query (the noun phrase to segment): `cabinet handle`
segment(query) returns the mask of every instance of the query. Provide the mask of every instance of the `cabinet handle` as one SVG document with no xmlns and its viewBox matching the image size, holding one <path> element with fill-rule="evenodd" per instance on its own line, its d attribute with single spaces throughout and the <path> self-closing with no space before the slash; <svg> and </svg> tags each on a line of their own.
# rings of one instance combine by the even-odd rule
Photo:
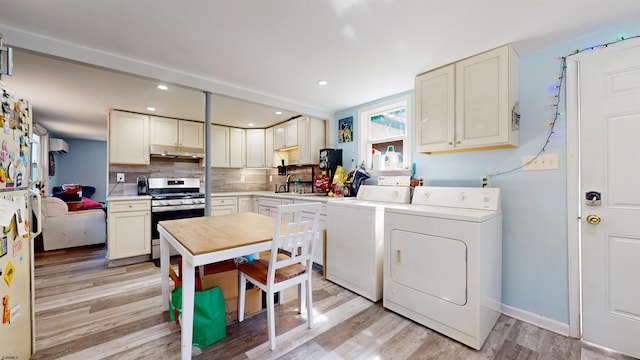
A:
<svg viewBox="0 0 640 360">
<path fill-rule="evenodd" d="M 449 142 L 449 145 L 453 145 L 453 142 Z"/>
<path fill-rule="evenodd" d="M 132 208 L 132 205 L 129 205 L 129 208 Z"/>
<path fill-rule="evenodd" d="M 459 140 L 458 139 L 457 144 L 461 144 L 461 141 Z"/>
</svg>

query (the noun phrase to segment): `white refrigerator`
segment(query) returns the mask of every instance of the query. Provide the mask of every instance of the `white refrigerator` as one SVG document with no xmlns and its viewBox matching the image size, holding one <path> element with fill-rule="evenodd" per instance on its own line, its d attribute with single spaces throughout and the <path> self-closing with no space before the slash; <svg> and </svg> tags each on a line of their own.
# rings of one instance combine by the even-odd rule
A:
<svg viewBox="0 0 640 360">
<path fill-rule="evenodd" d="M 0 315 L 0 358 L 29 359 L 35 351 L 34 268 L 34 238 L 40 230 L 32 231 L 34 219 L 33 210 L 39 213 L 34 215 L 39 218 L 40 198 L 38 193 L 30 190 L 34 186 L 29 182 L 32 164 L 30 163 L 32 123 L 29 103 L 16 97 L 0 81 L 0 227 L 2 231 L 0 235 L 0 297 L 2 304 Z"/>
</svg>

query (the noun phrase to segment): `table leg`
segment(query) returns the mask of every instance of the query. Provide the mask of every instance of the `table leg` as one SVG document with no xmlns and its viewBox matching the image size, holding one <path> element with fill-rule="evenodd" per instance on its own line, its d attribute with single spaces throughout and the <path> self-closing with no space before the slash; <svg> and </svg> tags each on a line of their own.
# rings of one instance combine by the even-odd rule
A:
<svg viewBox="0 0 640 360">
<path fill-rule="evenodd" d="M 171 311 L 168 304 L 169 294 L 169 276 L 170 256 L 170 250 L 171 246 L 167 240 L 160 234 L 160 258 L 161 272 L 162 306 L 167 307 Z"/>
<path fill-rule="evenodd" d="M 183 275 L 182 284 L 182 307 L 181 332 L 182 360 L 190 360 L 192 353 L 192 342 L 193 328 L 194 308 L 195 286 L 195 266 L 183 257 L 182 266 Z"/>
</svg>

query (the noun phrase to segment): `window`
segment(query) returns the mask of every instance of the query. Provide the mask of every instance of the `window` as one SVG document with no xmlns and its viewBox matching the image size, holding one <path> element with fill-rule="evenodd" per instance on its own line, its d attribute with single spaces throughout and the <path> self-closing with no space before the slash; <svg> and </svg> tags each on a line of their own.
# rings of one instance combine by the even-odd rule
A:
<svg viewBox="0 0 640 360">
<path fill-rule="evenodd" d="M 410 168 L 411 162 L 411 146 L 409 132 L 411 125 L 411 119 L 410 96 L 403 96 L 403 97 L 379 104 L 360 110 L 358 114 L 360 134 L 359 139 L 359 159 L 363 159 L 368 169 L 372 169 L 372 154 L 374 149 L 380 151 L 383 157 L 389 146 L 393 146 L 395 151 L 398 155 L 398 168 Z"/>
</svg>

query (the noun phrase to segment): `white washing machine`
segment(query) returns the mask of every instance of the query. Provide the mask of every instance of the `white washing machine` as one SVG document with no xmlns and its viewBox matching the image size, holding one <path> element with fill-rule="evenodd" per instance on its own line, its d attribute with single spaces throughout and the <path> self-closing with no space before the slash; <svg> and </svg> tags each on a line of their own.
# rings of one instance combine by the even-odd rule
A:
<svg viewBox="0 0 640 360">
<path fill-rule="evenodd" d="M 480 349 L 501 313 L 502 219 L 500 200 L 500 190 L 496 188 L 415 187 L 412 204 L 385 208 L 384 253 L 384 287 L 383 306 L 475 349 Z"/>
<path fill-rule="evenodd" d="M 375 302 L 382 298 L 383 270 L 384 220 L 384 207 L 388 205 L 401 204 L 408 204 L 410 200 L 410 188 L 406 186 L 383 186 L 361 185 L 355 200 L 327 201 L 327 224 L 326 259 L 325 267 L 327 279 L 368 299 Z"/>
</svg>

